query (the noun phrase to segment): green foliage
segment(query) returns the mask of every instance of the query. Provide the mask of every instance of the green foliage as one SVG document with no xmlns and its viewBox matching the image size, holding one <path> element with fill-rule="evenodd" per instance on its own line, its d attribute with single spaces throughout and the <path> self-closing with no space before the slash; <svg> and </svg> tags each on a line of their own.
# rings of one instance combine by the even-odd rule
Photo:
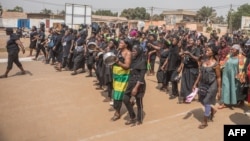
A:
<svg viewBox="0 0 250 141">
<path fill-rule="evenodd" d="M 65 10 L 63 10 L 59 12 L 59 15 L 65 15 L 66 11 L 65 13 Z"/>
<path fill-rule="evenodd" d="M 239 29 L 241 26 L 241 20 L 242 16 L 250 16 L 250 5 L 248 4 L 243 4 L 245 5 L 241 5 L 237 10 L 238 11 L 230 11 L 228 12 L 228 16 L 227 20 L 229 25 L 230 23 L 230 15 L 231 17 L 232 25 L 232 29 L 235 30 Z"/>
<path fill-rule="evenodd" d="M 217 29 L 217 33 L 221 34 L 219 33 L 221 33 L 221 29 L 219 28 Z"/>
<path fill-rule="evenodd" d="M 40 11 L 42 12 L 39 13 L 46 14 L 53 14 L 52 10 L 46 9 L 46 8 Z"/>
<path fill-rule="evenodd" d="M 216 15 L 217 15 L 216 10 L 211 7 L 203 6 L 202 8 L 197 11 L 196 18 L 197 19 L 200 21 L 207 21 L 205 20 L 209 19 L 213 21 L 215 21 Z"/>
<path fill-rule="evenodd" d="M 149 20 L 150 18 L 150 14 L 146 12 L 146 9 L 142 7 L 138 7 L 134 8 L 124 9 L 121 13 L 121 17 L 125 17 L 130 20 Z"/>
<path fill-rule="evenodd" d="M 94 12 L 91 13 L 94 15 L 108 16 L 112 16 L 117 17 L 118 16 L 118 12 L 113 13 L 111 10 L 98 10 Z"/>
<path fill-rule="evenodd" d="M 14 7 L 13 9 L 9 9 L 6 11 L 11 12 L 23 12 L 23 8 L 19 6 Z"/>
<path fill-rule="evenodd" d="M 212 31 L 212 27 L 207 27 L 206 30 L 207 33 L 210 33 Z"/>
<path fill-rule="evenodd" d="M 225 24 L 226 22 L 225 23 L 225 18 L 222 16 L 218 16 L 217 18 L 216 16 L 214 23 L 219 24 Z"/>
<path fill-rule="evenodd" d="M 164 15 L 163 14 L 157 15 L 159 14 L 156 14 L 152 16 L 152 20 L 155 21 L 165 20 L 164 19 Z"/>
</svg>

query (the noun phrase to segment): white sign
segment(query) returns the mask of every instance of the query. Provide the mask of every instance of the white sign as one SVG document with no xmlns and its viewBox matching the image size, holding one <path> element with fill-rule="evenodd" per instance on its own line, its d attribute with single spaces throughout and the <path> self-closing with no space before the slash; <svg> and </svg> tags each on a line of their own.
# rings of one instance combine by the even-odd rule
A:
<svg viewBox="0 0 250 141">
<path fill-rule="evenodd" d="M 90 25 L 92 22 L 91 18 L 92 14 L 92 10 L 91 6 L 87 5 L 71 4 L 66 3 L 65 6 L 65 24 L 71 26 L 69 27 L 73 27 L 75 25 L 85 24 Z"/>
<path fill-rule="evenodd" d="M 250 17 L 248 16 L 249 17 L 245 16 L 242 16 L 241 25 L 241 29 L 246 29 L 250 30 Z"/>
</svg>

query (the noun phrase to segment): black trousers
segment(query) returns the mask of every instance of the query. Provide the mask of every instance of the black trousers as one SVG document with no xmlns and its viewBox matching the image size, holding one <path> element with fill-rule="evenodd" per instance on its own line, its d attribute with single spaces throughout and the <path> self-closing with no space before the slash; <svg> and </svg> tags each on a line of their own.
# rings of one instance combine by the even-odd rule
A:
<svg viewBox="0 0 250 141">
<path fill-rule="evenodd" d="M 150 59 L 151 71 L 155 72 L 154 71 L 155 63 L 156 58 L 152 58 L 154 59 Z"/>
<path fill-rule="evenodd" d="M 74 55 L 73 70 L 75 71 L 79 69 L 79 68 L 83 68 L 84 64 L 84 57 L 83 53 L 78 53 L 80 54 L 76 54 Z"/>
<path fill-rule="evenodd" d="M 74 54 L 72 53 L 70 53 L 68 57 L 68 65 L 69 69 L 72 69 L 74 65 L 74 58 L 73 60 Z"/>
<path fill-rule="evenodd" d="M 38 43 L 36 50 L 36 54 L 35 58 L 37 58 L 39 56 L 41 49 L 44 55 L 45 57 L 46 55 L 45 47 L 43 45 L 39 44 Z"/>
<path fill-rule="evenodd" d="M 20 63 L 18 53 L 20 52 L 18 50 L 14 50 L 12 51 L 8 51 L 8 62 L 7 69 L 10 70 L 12 69 L 13 65 L 14 62 L 18 67 L 22 67 L 22 64 Z"/>
<path fill-rule="evenodd" d="M 130 101 L 131 97 L 130 95 L 124 95 L 123 100 L 124 103 L 127 109 L 131 119 L 134 119 L 136 116 L 132 105 Z M 135 97 L 136 101 L 137 109 L 137 121 L 142 122 L 143 118 L 143 108 L 142 97 Z"/>
<path fill-rule="evenodd" d="M 119 114 L 122 106 L 122 100 L 114 100 L 114 104 L 113 107 Z"/>
<path fill-rule="evenodd" d="M 112 98 L 112 88 L 113 90 L 112 82 L 109 83 L 105 86 L 107 86 L 108 96 L 110 98 Z"/>
<path fill-rule="evenodd" d="M 54 52 L 52 48 L 49 49 L 49 54 L 47 62 L 49 63 L 51 59 L 53 64 L 56 60 L 55 55 L 56 55 L 55 50 Z"/>
<path fill-rule="evenodd" d="M 175 81 L 171 81 L 172 87 L 172 95 L 179 96 L 178 87 L 178 83 Z M 167 79 L 167 83 L 171 80 L 174 70 L 170 71 L 167 71 L 167 75 L 166 73 L 167 77 L 166 75 Z"/>
</svg>

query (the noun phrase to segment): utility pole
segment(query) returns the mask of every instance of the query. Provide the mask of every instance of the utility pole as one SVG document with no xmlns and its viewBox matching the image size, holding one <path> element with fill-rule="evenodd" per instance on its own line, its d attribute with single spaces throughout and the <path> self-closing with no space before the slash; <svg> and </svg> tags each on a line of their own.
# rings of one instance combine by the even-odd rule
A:
<svg viewBox="0 0 250 141">
<path fill-rule="evenodd" d="M 152 24 L 152 19 L 154 7 L 151 7 L 151 9 L 150 20 L 151 26 Z"/>
<path fill-rule="evenodd" d="M 229 22 L 229 33 L 232 33 L 232 13 L 233 9 L 232 8 L 232 4 L 230 4 L 230 9 Z"/>
</svg>

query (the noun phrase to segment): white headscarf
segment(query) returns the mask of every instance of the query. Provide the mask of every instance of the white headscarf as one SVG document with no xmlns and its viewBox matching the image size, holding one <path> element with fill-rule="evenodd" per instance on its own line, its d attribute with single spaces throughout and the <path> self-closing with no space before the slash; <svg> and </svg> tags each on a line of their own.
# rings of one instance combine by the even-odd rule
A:
<svg viewBox="0 0 250 141">
<path fill-rule="evenodd" d="M 237 50 L 241 53 L 242 53 L 242 50 L 239 44 L 234 44 L 232 47 L 232 49 L 236 49 Z"/>
</svg>

